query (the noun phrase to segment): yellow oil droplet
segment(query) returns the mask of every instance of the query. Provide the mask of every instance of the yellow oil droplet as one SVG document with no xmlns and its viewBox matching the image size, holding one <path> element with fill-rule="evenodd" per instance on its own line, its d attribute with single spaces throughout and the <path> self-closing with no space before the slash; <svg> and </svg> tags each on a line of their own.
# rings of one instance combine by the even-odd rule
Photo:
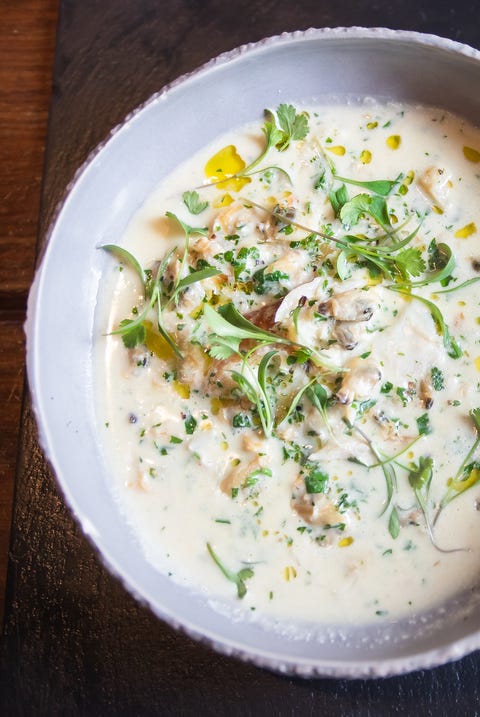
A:
<svg viewBox="0 0 480 717">
<path fill-rule="evenodd" d="M 233 203 L 234 200 L 231 195 L 227 193 L 215 199 L 212 203 L 213 208 L 222 208 L 228 206 Z"/>
<path fill-rule="evenodd" d="M 466 302 L 462 300 L 458 301 L 458 306 L 462 306 L 460 307 L 466 306 Z"/>
<path fill-rule="evenodd" d="M 340 145 L 336 145 L 327 148 L 330 152 L 336 155 L 341 156 L 345 155 L 346 151 L 345 147 Z"/>
<path fill-rule="evenodd" d="M 148 321 L 144 321 L 143 323 L 146 333 L 145 340 L 145 344 L 148 350 L 155 354 L 159 358 L 163 360 L 172 360 L 175 356 L 174 351 L 164 338 L 154 329 L 152 322 Z"/>
<path fill-rule="evenodd" d="M 389 148 L 393 150 L 397 150 L 399 147 L 401 143 L 401 136 L 399 135 L 391 135 L 387 138 L 386 143 Z"/>
<path fill-rule="evenodd" d="M 235 145 L 228 145 L 220 150 L 208 160 L 205 166 L 205 175 L 214 182 L 218 182 L 218 189 L 228 189 L 232 191 L 239 191 L 247 184 L 251 181 L 248 177 L 239 177 L 228 179 L 245 168 L 246 164 L 237 151 Z"/>
<path fill-rule="evenodd" d="M 189 314 L 192 319 L 197 320 L 203 313 L 203 304 L 200 304 L 192 310 Z"/>
<path fill-rule="evenodd" d="M 371 162 L 372 156 L 371 152 L 368 150 L 363 150 L 360 155 L 360 161 L 364 164 L 368 164 Z"/>
<path fill-rule="evenodd" d="M 287 566 L 284 570 L 284 577 L 286 581 L 289 581 L 296 578 L 297 576 L 297 572 L 294 566 Z"/>
<path fill-rule="evenodd" d="M 188 385 L 175 380 L 174 382 L 173 380 L 173 386 L 175 390 L 180 397 L 184 399 L 188 399 L 190 396 L 190 386 Z"/>
<path fill-rule="evenodd" d="M 476 319 L 476 323 L 480 325 L 480 317 L 477 317 Z"/>
<path fill-rule="evenodd" d="M 477 229 L 475 224 L 476 223 L 472 222 L 459 229 L 456 231 L 454 236 L 457 238 L 467 238 L 473 234 L 476 233 Z"/>
<path fill-rule="evenodd" d="M 442 208 L 437 205 L 432 205 L 432 211 L 437 214 L 441 216 L 444 212 Z"/>
<path fill-rule="evenodd" d="M 266 537 L 269 535 L 269 531 L 267 530 L 263 530 L 262 534 L 265 538 Z"/>
<path fill-rule="evenodd" d="M 338 545 L 338 547 L 343 548 L 341 547 L 346 547 L 350 546 L 353 542 L 354 541 L 353 537 L 349 536 L 339 540 Z"/>
<path fill-rule="evenodd" d="M 471 162 L 476 163 L 480 162 L 480 152 L 470 147 L 464 145 L 463 149 L 463 153 L 466 159 Z"/>
<path fill-rule="evenodd" d="M 478 357 L 476 357 L 474 361 L 474 364 L 478 372 L 479 371 L 480 373 L 480 356 Z"/>
<path fill-rule="evenodd" d="M 217 416 L 223 406 L 223 403 L 221 399 L 215 397 L 210 399 L 210 408 L 212 415 Z"/>
<path fill-rule="evenodd" d="M 398 223 L 398 217 L 394 214 L 392 213 L 388 216 L 390 216 L 391 223 L 394 224 Z"/>
<path fill-rule="evenodd" d="M 375 129 L 378 125 L 378 122 L 376 121 L 371 121 L 373 122 L 368 122 L 366 126 L 367 128 L 367 129 L 371 130 Z"/>
<path fill-rule="evenodd" d="M 399 193 L 403 196 L 408 193 L 409 189 L 409 187 L 412 183 L 414 179 L 415 173 L 413 170 L 409 170 L 406 174 L 402 183 L 399 188 Z"/>
<path fill-rule="evenodd" d="M 413 460 L 414 456 L 414 452 L 413 451 L 409 451 L 407 454 L 407 457 L 409 460 Z"/>
</svg>

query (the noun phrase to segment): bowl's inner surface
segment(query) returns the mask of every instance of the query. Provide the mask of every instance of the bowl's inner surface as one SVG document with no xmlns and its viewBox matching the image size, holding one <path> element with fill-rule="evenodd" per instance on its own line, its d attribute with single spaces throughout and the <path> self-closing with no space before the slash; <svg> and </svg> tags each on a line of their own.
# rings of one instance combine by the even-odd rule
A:
<svg viewBox="0 0 480 717">
<path fill-rule="evenodd" d="M 134 593 L 174 625 L 183 625 L 192 635 L 205 637 L 224 650 L 247 656 L 263 664 L 301 672 L 357 676 L 402 671 L 461 655 L 464 651 L 478 647 L 480 626 L 478 595 L 458 596 L 452 604 L 420 619 L 379 627 L 326 630 L 317 625 L 310 639 L 301 639 L 295 625 L 288 626 L 289 640 L 256 624 L 236 623 L 158 573 L 146 561 L 138 544 L 130 537 L 109 489 L 108 468 L 97 442 L 91 344 L 99 327 L 95 325 L 96 301 L 107 258 L 95 248 L 102 244 L 118 243 L 130 219 L 151 191 L 177 164 L 227 130 L 255 119 L 263 108 L 283 102 L 312 105 L 365 97 L 440 106 L 475 122 L 480 113 L 480 96 L 472 90 L 480 84 L 480 58 L 456 51 L 450 44 L 378 31 L 318 33 L 313 32 L 261 44 L 190 77 L 144 107 L 119 130 L 82 173 L 64 205 L 55 226 L 30 300 L 28 328 L 28 360 L 29 378 L 44 447 L 70 505 L 108 563 Z M 80 276 L 78 290 L 72 300 L 71 279 Z M 62 335 L 62 351 L 49 351 Z M 450 651 L 449 644 L 467 640 Z"/>
</svg>

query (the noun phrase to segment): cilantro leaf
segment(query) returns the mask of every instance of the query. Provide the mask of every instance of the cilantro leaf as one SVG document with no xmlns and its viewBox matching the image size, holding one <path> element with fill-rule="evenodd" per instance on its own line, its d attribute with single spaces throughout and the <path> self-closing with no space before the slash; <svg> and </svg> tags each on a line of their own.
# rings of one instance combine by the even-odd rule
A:
<svg viewBox="0 0 480 717">
<path fill-rule="evenodd" d="M 455 267 L 455 258 L 451 249 L 447 244 L 443 243 L 437 244 L 434 238 L 428 248 L 428 271 L 420 281 L 410 283 L 410 286 L 423 286 L 435 282 L 440 282 L 450 277 Z M 421 273 L 425 271 L 425 262 L 423 262 L 424 265 L 420 272 Z M 409 272 L 415 277 L 416 275 Z"/>
<path fill-rule="evenodd" d="M 415 277 L 420 275 L 424 272 L 426 265 L 419 248 L 410 247 L 398 253 L 395 257 L 395 263 L 403 277 L 406 279 L 408 275 Z"/>
<path fill-rule="evenodd" d="M 340 213 L 340 218 L 345 228 L 348 229 L 358 223 L 361 218 L 366 214 L 374 218 L 384 231 L 389 232 L 392 230 L 386 202 L 383 197 L 364 194 L 358 194 L 342 206 Z"/>
<path fill-rule="evenodd" d="M 185 191 L 182 196 L 183 201 L 188 210 L 194 215 L 198 215 L 208 207 L 208 201 L 201 201 L 199 195 L 197 191 L 193 190 L 194 191 Z"/>
<path fill-rule="evenodd" d="M 304 113 L 297 114 L 294 105 L 280 104 L 276 112 L 278 121 L 283 133 L 281 140 L 276 143 L 277 148 L 281 151 L 285 151 L 293 140 L 302 140 L 307 136 L 309 129 L 307 117 Z"/>
<path fill-rule="evenodd" d="M 282 141 L 283 135 L 282 131 L 277 128 L 274 122 L 265 121 L 262 130 L 265 135 L 267 146 L 265 153 L 262 156 L 262 158 L 271 147 L 276 145 L 278 143 Z M 249 165 L 250 169 L 253 165 Z"/>
<path fill-rule="evenodd" d="M 419 459 L 418 464 L 412 463 L 412 467 L 409 473 L 408 479 L 411 486 L 416 492 L 428 490 L 432 479 L 433 471 L 433 458 L 421 456 Z"/>
<path fill-rule="evenodd" d="M 144 325 L 137 320 L 123 319 L 119 325 L 119 329 L 114 333 L 120 333 L 125 347 L 128 348 L 133 348 L 144 343 L 146 336 L 146 330 Z"/>
</svg>

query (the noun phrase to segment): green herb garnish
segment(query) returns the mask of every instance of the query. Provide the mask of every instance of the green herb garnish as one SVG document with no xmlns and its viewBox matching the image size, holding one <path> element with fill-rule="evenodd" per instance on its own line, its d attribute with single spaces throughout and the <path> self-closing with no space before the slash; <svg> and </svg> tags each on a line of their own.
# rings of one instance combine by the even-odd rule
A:
<svg viewBox="0 0 480 717">
<path fill-rule="evenodd" d="M 281 152 L 287 149 L 291 142 L 295 140 L 302 140 L 307 136 L 309 129 L 307 117 L 305 113 L 298 113 L 293 105 L 281 104 L 277 109 L 276 114 L 281 133 L 281 138 L 274 144 Z"/>
<path fill-rule="evenodd" d="M 480 444 L 480 408 L 476 408 L 469 411 L 469 415 L 472 420 L 477 436 L 471 448 L 457 471 L 454 478 L 449 479 L 447 483 L 447 490 L 440 502 L 433 524 L 435 524 L 444 508 L 456 498 L 463 494 L 467 490 L 480 482 L 480 462 L 471 462 L 471 459 Z"/>
<path fill-rule="evenodd" d="M 182 196 L 183 201 L 185 205 L 191 214 L 197 215 L 204 211 L 208 206 L 208 201 L 202 201 L 197 191 L 193 190 L 194 191 L 185 191 Z"/>
<path fill-rule="evenodd" d="M 334 172 L 334 178 L 339 181 L 352 185 L 360 187 L 380 196 L 385 197 L 389 195 L 393 189 L 402 179 L 401 173 L 395 180 L 386 180 L 360 181 L 339 176 Z"/>
<path fill-rule="evenodd" d="M 215 563 L 227 579 L 235 584 L 237 589 L 237 595 L 241 600 L 246 594 L 247 590 L 245 585 L 245 581 L 253 577 L 255 572 L 250 568 L 243 568 L 237 572 L 234 572 L 228 569 L 222 562 L 216 554 L 208 541 L 206 545 L 208 552 Z"/>
<path fill-rule="evenodd" d="M 174 250 L 170 251 L 159 264 L 156 274 L 155 279 L 151 279 L 151 272 L 144 271 L 136 259 L 127 251 L 114 245 L 104 245 L 104 249 L 113 254 L 132 267 L 141 280 L 145 297 L 145 303 L 142 310 L 138 312 L 135 319 L 124 319 L 112 333 L 120 335 L 126 348 L 133 348 L 145 342 L 146 336 L 146 330 L 144 324 L 152 310 L 156 309 L 157 326 L 159 333 L 175 354 L 181 359 L 182 354 L 174 339 L 164 326 L 163 313 L 172 303 L 177 303 L 180 295 L 188 286 L 220 273 L 215 267 L 206 267 L 175 280 L 172 286 L 166 286 L 163 279 Z M 208 233 L 207 228 L 195 228 L 188 225 L 170 212 L 166 212 L 167 216 L 179 224 L 185 235 L 185 242 L 180 271 L 176 274 L 178 278 L 184 271 L 187 260 L 190 237 L 195 234 L 204 235 Z"/>
<path fill-rule="evenodd" d="M 416 418 L 416 421 L 419 435 L 426 435 L 430 434 L 432 430 L 430 424 L 429 416 L 427 412 Z"/>
<path fill-rule="evenodd" d="M 194 432 L 197 426 L 197 420 L 190 414 L 185 418 L 184 422 L 185 430 L 187 435 L 192 435 Z"/>
</svg>

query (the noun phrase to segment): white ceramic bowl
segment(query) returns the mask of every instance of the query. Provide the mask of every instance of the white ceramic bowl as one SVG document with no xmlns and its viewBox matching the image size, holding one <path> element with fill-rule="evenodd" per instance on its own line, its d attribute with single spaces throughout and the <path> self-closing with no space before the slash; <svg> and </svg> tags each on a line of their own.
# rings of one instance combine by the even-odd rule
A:
<svg viewBox="0 0 480 717">
<path fill-rule="evenodd" d="M 133 214 L 165 175 L 194 151 L 227 130 L 257 118 L 260 109 L 283 102 L 302 104 L 319 102 L 325 97 L 371 97 L 442 106 L 475 122 L 480 116 L 480 52 L 440 37 L 379 29 L 342 28 L 307 31 L 273 38 L 227 53 L 166 88 L 126 119 L 79 172 L 60 209 L 30 295 L 26 328 L 28 377 L 42 445 L 71 510 L 112 571 L 121 577 L 126 587 L 166 622 L 226 653 L 284 672 L 307 677 L 321 675 L 352 677 L 383 676 L 431 666 L 457 658 L 480 647 L 480 612 L 477 601 L 460 595 L 434 613 L 388 625 L 328 630 L 321 625 L 309 640 L 269 633 L 256 623 L 237 623 L 215 612 L 205 600 L 176 585 L 153 569 L 130 534 L 109 489 L 108 469 L 97 440 L 93 388 L 92 346 L 97 330 L 95 323 L 97 292 L 107 260 L 99 245 L 118 242 Z"/>
</svg>

